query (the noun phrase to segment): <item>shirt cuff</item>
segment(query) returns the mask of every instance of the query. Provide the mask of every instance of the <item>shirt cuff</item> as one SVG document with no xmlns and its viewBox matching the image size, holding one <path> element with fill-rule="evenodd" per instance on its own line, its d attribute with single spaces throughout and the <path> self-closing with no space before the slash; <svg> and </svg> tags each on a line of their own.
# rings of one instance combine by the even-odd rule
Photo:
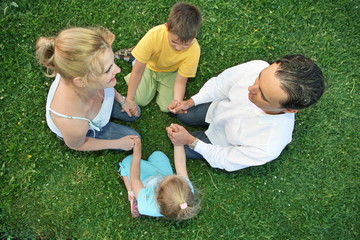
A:
<svg viewBox="0 0 360 240">
<path fill-rule="evenodd" d="M 196 107 L 198 105 L 204 102 L 201 102 L 201 96 L 198 94 L 195 95 L 191 97 L 193 100 Z"/>
<path fill-rule="evenodd" d="M 206 153 L 207 146 L 208 144 L 199 139 L 198 143 L 196 145 L 194 150 L 204 156 L 205 159 L 205 157 L 203 153 Z"/>
</svg>

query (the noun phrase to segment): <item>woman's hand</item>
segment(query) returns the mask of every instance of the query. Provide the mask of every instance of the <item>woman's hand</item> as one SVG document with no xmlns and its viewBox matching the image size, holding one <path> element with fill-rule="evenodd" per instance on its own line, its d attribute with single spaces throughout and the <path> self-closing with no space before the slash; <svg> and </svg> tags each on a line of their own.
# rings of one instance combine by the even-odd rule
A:
<svg viewBox="0 0 360 240">
<path fill-rule="evenodd" d="M 129 117 L 132 117 L 133 115 L 137 117 L 138 116 L 139 116 L 137 107 L 136 103 L 132 100 L 127 99 L 124 101 L 126 102 L 122 104 L 122 111 L 125 111 Z"/>
<path fill-rule="evenodd" d="M 118 149 L 122 149 L 127 151 L 133 149 L 135 146 L 137 141 L 140 141 L 139 137 L 135 135 L 130 135 L 123 137 L 119 139 L 118 140 Z M 141 141 L 140 143 L 140 150 L 141 148 Z"/>
</svg>

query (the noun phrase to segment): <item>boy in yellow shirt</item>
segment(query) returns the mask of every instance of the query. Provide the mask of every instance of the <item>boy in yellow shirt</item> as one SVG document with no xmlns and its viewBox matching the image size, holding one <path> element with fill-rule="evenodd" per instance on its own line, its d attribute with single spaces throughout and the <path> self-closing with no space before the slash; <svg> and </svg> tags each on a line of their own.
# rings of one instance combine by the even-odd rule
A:
<svg viewBox="0 0 360 240">
<path fill-rule="evenodd" d="M 200 56 L 200 46 L 195 38 L 199 33 L 201 21 L 201 14 L 199 9 L 195 6 L 182 2 L 178 2 L 172 8 L 167 23 L 159 25 L 148 31 L 138 43 L 135 48 L 128 51 L 124 50 L 120 50 L 114 54 L 119 58 L 131 60 L 135 58 L 131 73 L 125 77 L 128 87 L 126 101 L 122 105 L 123 109 L 130 116 L 138 114 L 135 102 L 140 106 L 144 106 L 150 103 L 158 91 L 156 101 L 160 108 L 164 112 L 173 111 L 177 104 L 183 100 L 186 88 L 187 79 L 190 77 L 195 77 Z M 131 54 L 125 55 L 131 52 Z"/>
</svg>

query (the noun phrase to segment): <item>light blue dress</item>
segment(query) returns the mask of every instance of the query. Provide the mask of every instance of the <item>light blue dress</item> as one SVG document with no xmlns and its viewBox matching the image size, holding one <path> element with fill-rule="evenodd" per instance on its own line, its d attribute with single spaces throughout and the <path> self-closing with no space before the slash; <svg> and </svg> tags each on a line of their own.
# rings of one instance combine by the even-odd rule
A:
<svg viewBox="0 0 360 240">
<path fill-rule="evenodd" d="M 163 153 L 159 151 L 155 151 L 149 156 L 148 161 L 141 160 L 140 165 L 140 178 L 144 186 L 144 188 L 140 190 L 137 198 L 138 204 L 138 209 L 140 214 L 145 215 L 156 217 L 161 217 L 160 211 L 155 198 L 155 189 L 165 176 L 173 175 L 174 174 L 170 164 L 169 158 Z M 119 164 L 120 166 L 119 171 L 122 176 L 127 176 L 130 180 L 130 168 L 132 159 L 132 155 L 130 155 L 125 158 Z"/>
<path fill-rule="evenodd" d="M 154 217 L 162 217 L 159 207 L 157 203 L 155 194 L 158 183 L 162 181 L 165 177 L 170 175 L 174 175 L 173 171 L 171 167 L 169 159 L 163 152 L 159 151 L 154 151 L 149 157 L 147 161 L 141 159 L 140 166 L 140 179 L 144 186 L 139 192 L 137 200 L 138 204 L 138 210 L 141 215 L 146 215 Z M 119 171 L 122 176 L 126 176 L 130 179 L 130 170 L 132 159 L 132 155 L 130 155 L 125 158 L 119 164 L 120 166 Z M 191 183 L 188 179 L 184 178 L 188 183 L 191 190 L 194 194 L 194 189 Z"/>
</svg>

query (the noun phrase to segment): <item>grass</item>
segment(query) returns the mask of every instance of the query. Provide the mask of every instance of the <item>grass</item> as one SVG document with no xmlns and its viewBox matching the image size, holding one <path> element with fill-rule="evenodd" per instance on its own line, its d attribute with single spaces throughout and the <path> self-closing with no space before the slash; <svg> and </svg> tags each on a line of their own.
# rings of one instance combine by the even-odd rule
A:
<svg viewBox="0 0 360 240">
<path fill-rule="evenodd" d="M 359 239 L 359 96 L 360 14 L 358 1 L 321 1 L 269 0 L 250 1 L 195 0 L 190 2 L 199 6 L 203 14 L 203 25 L 198 39 L 203 50 L 197 76 L 188 83 L 187 97 L 194 95 L 209 78 L 231 66 L 254 59 L 272 61 L 288 53 L 302 53 L 316 60 L 327 78 L 327 91 L 316 106 L 299 112 L 296 116 L 296 126 L 292 142 L 277 160 L 262 166 L 229 173 L 209 167 L 205 161 L 188 160 L 189 173 L 194 183 L 203 193 L 202 211 L 195 219 L 180 223 L 145 217 L 138 219 L 131 219 L 125 189 L 117 172 L 118 162 L 129 154 L 124 152 L 104 151 L 84 153 L 70 150 L 50 132 L 45 123 L 45 100 L 51 80 L 44 76 L 34 57 L 34 45 L 37 37 L 54 35 L 61 29 L 72 26 L 105 26 L 116 34 L 114 49 L 133 46 L 151 27 L 164 22 L 174 1 L 138 1 L 104 1 L 66 0 L 62 1 L 4 0 L 0 3 L 0 111 L 1 129 L 0 166 L 0 238 L 9 239 L 249 239 Z M 156 150 L 160 150 L 173 157 L 172 148 L 163 128 L 176 120 L 161 112 L 153 101 L 149 106 L 143 108 L 141 119 L 130 125 L 143 136 L 144 158 Z M 118 78 L 117 90 L 125 94 L 127 89 L 121 78 L 131 70 L 126 63 L 118 62 L 123 71 Z"/>
</svg>

